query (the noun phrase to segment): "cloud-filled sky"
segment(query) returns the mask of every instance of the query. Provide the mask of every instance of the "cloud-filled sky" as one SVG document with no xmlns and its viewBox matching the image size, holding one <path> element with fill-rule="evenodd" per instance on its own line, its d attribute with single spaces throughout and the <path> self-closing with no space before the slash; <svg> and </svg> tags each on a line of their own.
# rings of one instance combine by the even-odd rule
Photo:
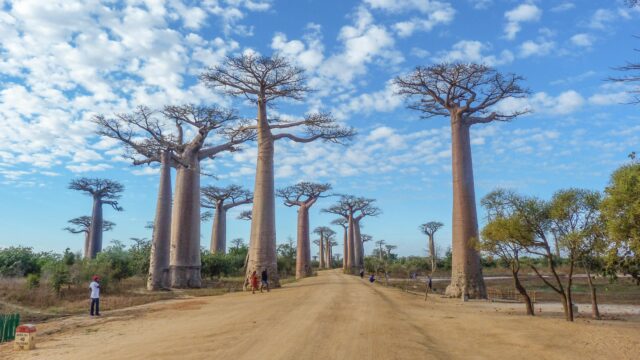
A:
<svg viewBox="0 0 640 360">
<path fill-rule="evenodd" d="M 426 241 L 417 226 L 433 219 L 446 223 L 436 238 L 443 251 L 450 242 L 451 194 L 450 137 L 447 118 L 422 119 L 396 94 L 391 80 L 419 65 L 458 61 L 484 63 L 504 72 L 522 74 L 531 93 L 530 99 L 504 101 L 502 108 L 531 108 L 535 112 L 510 122 L 473 126 L 472 137 L 477 198 L 499 186 L 546 198 L 562 187 L 604 188 L 612 170 L 627 160 L 626 155 L 639 147 L 640 123 L 637 106 L 624 104 L 630 100 L 625 86 L 605 81 L 618 65 L 637 59 L 639 10 L 627 9 L 622 1 L 410 0 L 271 0 L 49 0 L 0 0 L 0 229 L 0 246 L 25 245 L 41 250 L 82 249 L 82 236 L 64 233 L 67 219 L 91 213 L 91 199 L 66 188 L 71 179 L 82 176 L 114 178 L 125 184 L 121 214 L 105 207 L 105 218 L 117 223 L 115 230 L 105 235 L 105 240 L 151 236 L 144 225 L 153 218 L 157 185 L 157 168 L 134 168 L 122 158 L 118 143 L 97 137 L 91 116 L 127 112 L 142 104 L 152 108 L 188 102 L 233 107 L 243 116 L 254 116 L 255 108 L 207 88 L 196 79 L 206 67 L 218 65 L 225 56 L 251 52 L 267 55 L 278 52 L 306 71 L 310 86 L 317 90 L 301 103 L 281 102 L 271 112 L 296 118 L 314 110 L 330 111 L 342 122 L 357 129 L 358 135 L 349 146 L 321 143 L 299 144 L 282 141 L 276 144 L 276 187 L 283 187 L 302 180 L 330 182 L 336 192 L 376 198 L 384 213 L 379 218 L 363 220 L 363 232 L 397 245 L 399 254 L 425 255 Z M 203 177 L 202 184 L 240 184 L 252 190 L 256 153 L 254 144 L 247 144 L 243 151 L 203 162 L 203 168 L 218 179 Z M 277 242 L 295 236 L 296 209 L 277 206 Z M 234 218 L 244 207 L 229 212 L 228 237 L 248 239 L 249 223 Z M 319 212 L 334 200 L 325 198 L 312 208 L 311 227 L 327 225 L 333 217 Z M 211 223 L 205 222 L 202 229 L 202 245 L 208 247 Z"/>
</svg>

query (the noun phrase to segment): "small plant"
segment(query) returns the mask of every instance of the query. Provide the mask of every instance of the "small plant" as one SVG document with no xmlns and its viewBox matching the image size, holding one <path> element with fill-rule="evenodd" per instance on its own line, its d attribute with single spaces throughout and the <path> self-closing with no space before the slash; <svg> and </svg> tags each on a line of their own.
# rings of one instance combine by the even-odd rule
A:
<svg viewBox="0 0 640 360">
<path fill-rule="evenodd" d="M 26 278 L 26 284 L 28 289 L 32 289 L 37 288 L 40 286 L 40 276 L 41 275 L 32 273 L 33 274 L 28 274 Z"/>
<path fill-rule="evenodd" d="M 48 267 L 47 272 L 49 275 L 49 280 L 48 278 L 49 285 L 58 297 L 61 295 L 61 290 L 63 286 L 71 284 L 71 278 L 69 270 L 67 266 L 62 262 L 56 262 L 58 263 L 53 263 Z"/>
</svg>

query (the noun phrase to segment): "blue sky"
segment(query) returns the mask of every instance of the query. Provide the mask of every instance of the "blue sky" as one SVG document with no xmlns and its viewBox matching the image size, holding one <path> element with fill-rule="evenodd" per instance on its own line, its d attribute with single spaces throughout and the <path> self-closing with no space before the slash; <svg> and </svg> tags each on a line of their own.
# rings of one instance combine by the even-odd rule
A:
<svg viewBox="0 0 640 360">
<path fill-rule="evenodd" d="M 621 1 L 477 1 L 364 0 L 358 1 L 174 0 L 120 1 L 30 0 L 16 1 L 0 0 L 0 153 L 0 246 L 25 245 L 41 250 L 82 249 L 82 237 L 63 232 L 67 219 L 91 213 L 90 198 L 67 189 L 69 180 L 82 176 L 111 178 L 125 183 L 121 214 L 105 207 L 105 218 L 118 223 L 114 231 L 105 234 L 105 240 L 151 236 L 144 225 L 153 218 L 157 185 L 156 168 L 134 168 L 121 158 L 118 144 L 95 136 L 91 115 L 129 111 L 140 104 L 153 107 L 190 102 L 235 107 L 244 116 L 253 116 L 255 109 L 204 87 L 195 78 L 205 67 L 217 64 L 224 56 L 249 52 L 269 55 L 276 50 L 307 71 L 310 85 L 319 90 L 302 103 L 281 102 L 271 113 L 295 118 L 316 110 L 331 111 L 340 121 L 356 128 L 359 134 L 350 145 L 277 143 L 276 152 L 276 187 L 283 187 L 302 180 L 330 182 L 336 192 L 377 198 L 384 215 L 363 221 L 363 232 L 397 245 L 399 254 L 425 255 L 426 243 L 417 226 L 434 219 L 446 224 L 436 237 L 443 251 L 451 241 L 450 129 L 446 118 L 420 119 L 419 114 L 405 109 L 403 100 L 395 95 L 390 80 L 418 66 L 445 61 L 481 62 L 523 76 L 532 93 L 527 101 L 507 101 L 503 107 L 529 107 L 535 112 L 510 122 L 473 126 L 472 131 L 476 193 L 479 198 L 499 185 L 546 198 L 562 187 L 604 188 L 612 170 L 626 161 L 628 153 L 639 148 L 640 124 L 637 107 L 626 105 L 628 87 L 603 81 L 615 72 L 610 68 L 637 59 L 639 11 L 627 9 Z M 224 155 L 202 166 L 219 179 L 202 178 L 202 184 L 240 184 L 252 189 L 256 145 L 247 143 L 243 152 Z M 277 242 L 295 236 L 295 209 L 277 206 Z M 241 207 L 229 213 L 228 237 L 248 239 L 249 223 L 234 219 Z M 333 218 L 318 211 L 332 202 L 327 198 L 312 208 L 311 227 L 326 225 Z M 211 223 L 202 226 L 202 244 L 208 247 Z"/>
</svg>

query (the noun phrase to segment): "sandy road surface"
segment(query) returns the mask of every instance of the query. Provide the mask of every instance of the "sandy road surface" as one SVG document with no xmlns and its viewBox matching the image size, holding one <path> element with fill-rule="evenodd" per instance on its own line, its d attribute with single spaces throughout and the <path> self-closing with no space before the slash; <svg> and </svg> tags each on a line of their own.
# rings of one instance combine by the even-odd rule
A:
<svg viewBox="0 0 640 360">
<path fill-rule="evenodd" d="M 0 348 L 0 358 L 19 359 L 295 359 L 525 359 L 636 359 L 640 351 L 640 324 L 636 322 L 590 322 L 582 320 L 572 324 L 553 318 L 532 318 L 495 312 L 490 306 L 432 297 L 425 303 L 421 297 L 377 285 L 373 286 L 357 277 L 343 275 L 338 271 L 323 271 L 318 276 L 291 284 L 268 294 L 234 293 L 222 296 L 166 302 L 129 311 L 109 314 L 100 319 L 77 317 L 41 325 L 41 329 L 50 334 L 42 336 L 36 351 L 15 353 L 6 345 Z"/>
</svg>

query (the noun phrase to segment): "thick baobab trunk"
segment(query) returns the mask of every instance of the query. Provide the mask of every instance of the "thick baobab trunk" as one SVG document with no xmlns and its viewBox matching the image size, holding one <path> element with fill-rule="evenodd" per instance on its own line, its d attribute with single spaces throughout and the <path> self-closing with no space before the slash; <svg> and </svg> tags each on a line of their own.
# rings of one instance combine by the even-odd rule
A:
<svg viewBox="0 0 640 360">
<path fill-rule="evenodd" d="M 347 255 L 348 249 L 348 243 L 347 245 L 348 240 L 347 231 L 347 227 L 345 226 L 343 226 L 343 232 L 344 230 L 343 239 L 343 270 L 347 270 L 347 261 L 348 253 Z"/>
<path fill-rule="evenodd" d="M 92 217 L 89 236 L 89 258 L 94 259 L 98 253 L 102 250 L 103 220 L 102 205 L 102 201 L 99 197 L 93 196 L 93 204 Z"/>
<path fill-rule="evenodd" d="M 176 187 L 174 205 L 172 210 L 171 235 L 170 274 L 171 287 L 178 288 L 201 288 L 200 230 L 200 170 L 197 150 L 190 153 L 185 152 L 185 156 L 188 167 L 178 167 L 176 178 Z"/>
<path fill-rule="evenodd" d="M 486 290 L 483 278 L 479 255 L 475 247 L 478 236 L 478 230 L 470 140 L 469 131 L 469 125 L 465 124 L 458 113 L 454 112 L 451 117 L 452 143 L 453 204 L 453 211 L 452 222 L 453 226 L 452 249 L 452 266 L 451 283 L 446 290 L 446 295 L 450 297 L 486 298 Z"/>
<path fill-rule="evenodd" d="M 319 245 L 319 269 L 324 269 L 325 267 L 325 250 L 324 235 L 320 234 Z"/>
<path fill-rule="evenodd" d="M 354 218 L 353 222 L 354 226 L 354 245 L 355 261 L 354 266 L 356 269 L 358 271 L 364 267 L 364 254 L 363 243 L 361 237 L 360 229 L 359 220 Z"/>
<path fill-rule="evenodd" d="M 429 235 L 428 238 L 429 253 L 430 257 L 431 267 L 431 274 L 433 275 L 436 269 L 436 262 L 435 247 L 434 242 L 433 235 Z"/>
<path fill-rule="evenodd" d="M 169 287 L 170 244 L 171 240 L 171 218 L 172 202 L 170 153 L 166 151 L 162 153 L 161 164 L 160 178 L 153 232 L 149 271 L 147 285 L 148 290 L 153 291 Z"/>
<path fill-rule="evenodd" d="M 591 299 L 592 311 L 592 318 L 596 320 L 600 320 L 601 318 L 598 307 L 597 300 L 596 288 L 592 280 L 590 270 L 586 269 L 589 288 L 590 288 Z"/>
<path fill-rule="evenodd" d="M 226 254 L 226 209 L 223 205 L 221 201 L 216 206 L 212 230 L 210 250 L 213 253 L 217 253 Z"/>
<path fill-rule="evenodd" d="M 270 281 L 270 287 L 280 287 L 277 267 L 275 219 L 274 160 L 274 140 L 267 122 L 266 105 L 262 98 L 258 102 L 258 155 L 256 171 L 249 252 L 249 261 L 246 272 L 247 278 L 254 270 L 260 274 L 266 268 Z"/>
<path fill-rule="evenodd" d="M 308 209 L 304 204 L 298 208 L 297 244 L 296 257 L 296 280 L 311 275 L 311 270 L 310 261 L 311 257 L 310 252 L 309 229 L 309 218 Z"/>
<path fill-rule="evenodd" d="M 353 273 L 354 273 L 355 260 L 354 251 L 354 240 L 355 236 L 353 216 L 351 214 L 348 219 L 348 224 L 347 247 L 347 271 Z"/>
<path fill-rule="evenodd" d="M 90 247 L 90 236 L 89 231 L 87 231 L 83 234 L 85 234 L 84 245 L 84 258 L 86 259 L 90 259 L 90 255 L 89 251 Z"/>
</svg>

